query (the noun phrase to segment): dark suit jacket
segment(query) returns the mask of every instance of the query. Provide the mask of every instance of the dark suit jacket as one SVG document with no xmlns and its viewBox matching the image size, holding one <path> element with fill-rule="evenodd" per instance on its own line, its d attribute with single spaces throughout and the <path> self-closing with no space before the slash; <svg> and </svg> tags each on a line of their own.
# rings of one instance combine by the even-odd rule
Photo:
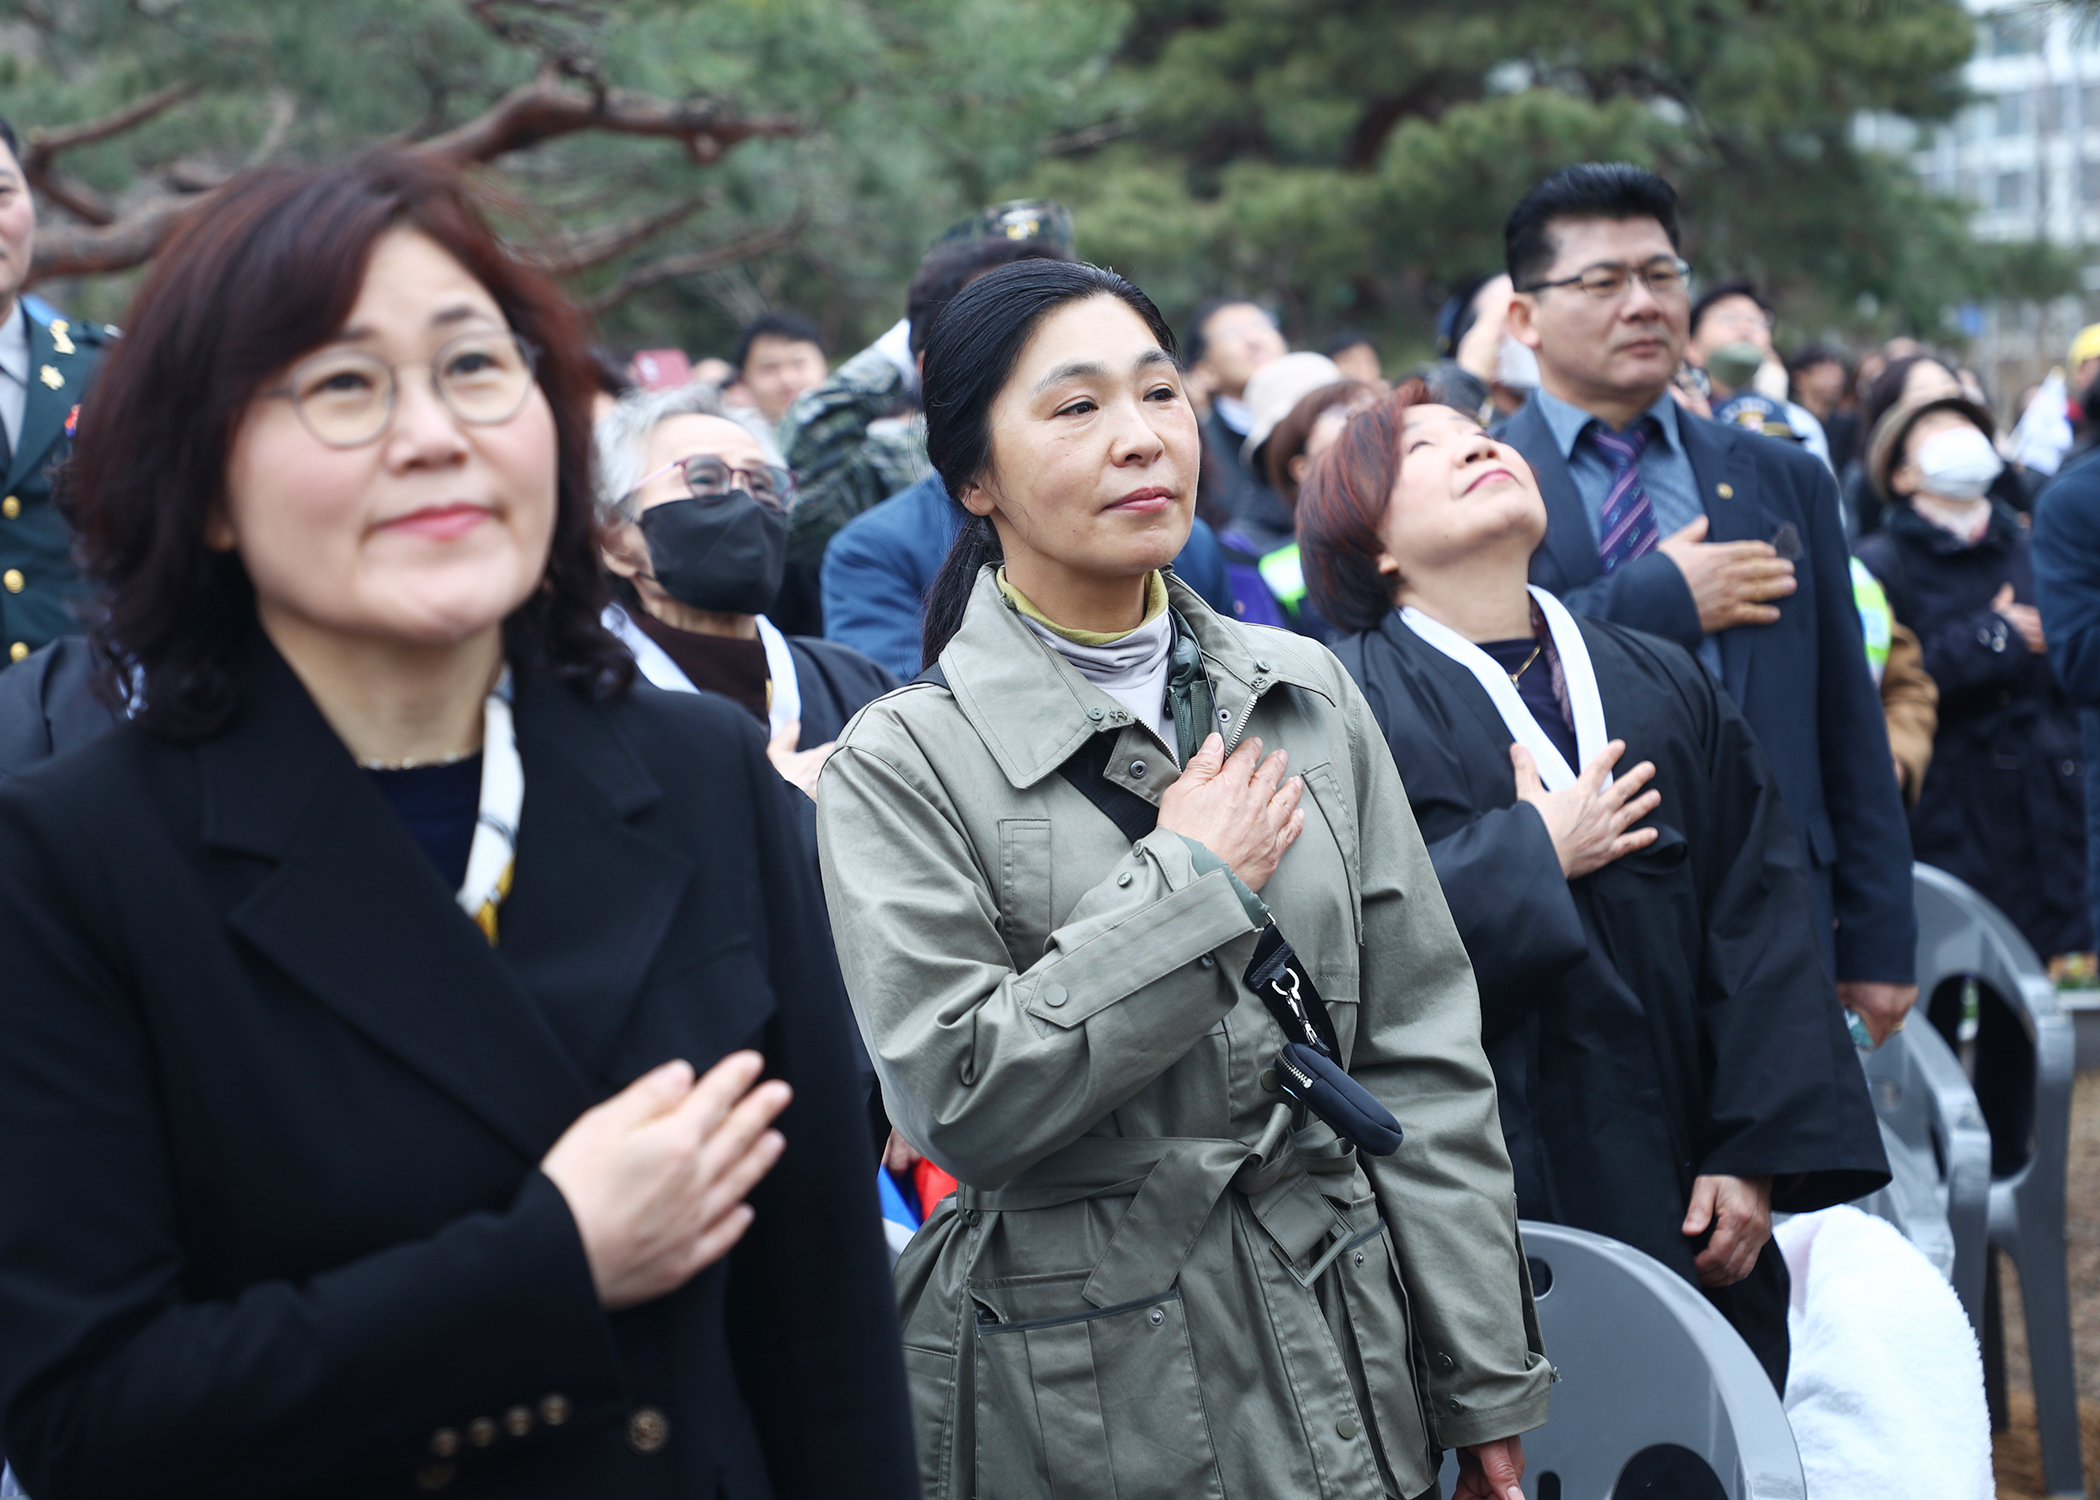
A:
<svg viewBox="0 0 2100 1500">
<path fill-rule="evenodd" d="M 1724 684 L 1750 723 L 1808 853 L 1818 900 L 1818 935 L 1838 980 L 1910 981 L 1916 937 L 1907 824 L 1894 774 L 1879 698 L 1866 662 L 1833 480 L 1825 466 L 1796 446 L 1680 412 L 1679 426 L 1715 542 L 1791 538 L 1799 588 L 1779 605 L 1779 622 L 1730 630 L 1719 636 Z M 1675 640 L 1695 652 L 1701 639 L 1697 610 L 1680 569 L 1658 550 L 1603 576 L 1593 533 L 1569 470 L 1536 406 L 1527 402 L 1495 434 L 1523 454 L 1537 474 L 1548 514 L 1548 534 L 1531 562 L 1530 581 L 1561 597 L 1571 609 Z"/>
<path fill-rule="evenodd" d="M 841 990 L 815 880 L 755 724 L 725 701 L 644 688 L 597 706 L 543 677 L 520 674 L 515 722 L 526 779 L 516 878 L 491 949 L 273 649 L 257 635 L 244 656 L 238 714 L 222 733 L 184 745 L 127 724 L 0 787 L 0 1417 L 6 1454 L 39 1497 L 351 1497 L 425 1492 L 526 1498 L 917 1495 L 894 1312 Z M 670 1296 L 615 1315 L 601 1309 L 566 1200 L 535 1165 L 578 1114 L 661 1061 L 684 1057 L 700 1069 L 747 1045 L 795 1086 L 786 1156 L 751 1197 L 758 1219 L 738 1250 Z"/>
</svg>

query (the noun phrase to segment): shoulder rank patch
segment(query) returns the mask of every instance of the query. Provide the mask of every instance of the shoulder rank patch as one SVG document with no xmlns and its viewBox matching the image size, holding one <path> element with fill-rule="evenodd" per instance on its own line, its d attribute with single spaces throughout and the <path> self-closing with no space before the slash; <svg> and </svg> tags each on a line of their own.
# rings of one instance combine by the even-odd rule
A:
<svg viewBox="0 0 2100 1500">
<path fill-rule="evenodd" d="M 75 346 L 69 336 L 70 323 L 63 319 L 53 319 L 48 326 L 53 340 L 54 351 L 61 355 L 70 355 L 76 352 Z"/>
<path fill-rule="evenodd" d="M 40 380 L 50 388 L 56 390 L 64 386 L 64 378 L 55 367 L 47 364 L 41 367 L 39 374 Z"/>
<path fill-rule="evenodd" d="M 78 422 L 80 410 L 80 406 L 76 403 L 69 412 L 64 424 L 64 435 L 70 439 L 74 436 Z"/>
</svg>

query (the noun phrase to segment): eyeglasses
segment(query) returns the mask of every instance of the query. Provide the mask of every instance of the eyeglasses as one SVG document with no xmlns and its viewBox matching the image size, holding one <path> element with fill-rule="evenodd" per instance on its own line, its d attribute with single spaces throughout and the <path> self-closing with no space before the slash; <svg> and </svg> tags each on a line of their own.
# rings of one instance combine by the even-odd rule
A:
<svg viewBox="0 0 2100 1500">
<path fill-rule="evenodd" d="M 673 461 L 644 476 L 624 498 L 630 500 L 651 482 L 668 473 L 681 470 L 691 498 L 712 502 L 724 499 L 737 487 L 736 481 L 741 479 L 745 490 L 760 504 L 770 509 L 785 510 L 791 505 L 794 494 L 794 482 L 788 470 L 769 465 L 751 467 L 733 466 L 711 455 L 693 455 Z"/>
<path fill-rule="evenodd" d="M 1692 269 L 1685 260 L 1657 259 L 1640 268 L 1614 264 L 1592 266 L 1575 276 L 1533 284 L 1520 290 L 1533 293 L 1559 287 L 1578 287 L 1587 295 L 1600 301 L 1615 300 L 1624 295 L 1635 278 L 1644 283 L 1652 296 L 1658 299 L 1686 294 Z"/>
<path fill-rule="evenodd" d="M 319 441 L 336 448 L 354 448 L 377 440 L 388 428 L 398 395 L 398 367 L 365 350 L 341 349 L 317 355 L 293 368 L 288 384 L 263 393 L 291 400 L 303 424 Z M 465 334 L 442 345 L 429 365 L 433 389 L 446 408 L 463 423 L 485 427 L 505 423 L 519 411 L 534 382 L 538 348 L 515 333 L 490 331 Z"/>
</svg>

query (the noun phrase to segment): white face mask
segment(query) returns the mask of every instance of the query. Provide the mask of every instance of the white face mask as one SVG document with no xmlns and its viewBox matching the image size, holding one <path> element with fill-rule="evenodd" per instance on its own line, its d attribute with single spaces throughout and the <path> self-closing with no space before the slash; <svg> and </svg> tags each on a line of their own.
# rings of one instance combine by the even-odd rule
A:
<svg viewBox="0 0 2100 1500">
<path fill-rule="evenodd" d="M 1935 434 L 1922 443 L 1912 457 L 1922 476 L 1921 487 L 1925 493 L 1949 500 L 1974 500 L 1983 497 L 2005 466 L 1988 438 L 1976 427 L 1967 424 Z"/>
<path fill-rule="evenodd" d="M 1539 386 L 1541 377 L 1536 353 L 1511 335 L 1505 332 L 1498 343 L 1494 381 L 1510 391 L 1531 391 Z"/>
</svg>

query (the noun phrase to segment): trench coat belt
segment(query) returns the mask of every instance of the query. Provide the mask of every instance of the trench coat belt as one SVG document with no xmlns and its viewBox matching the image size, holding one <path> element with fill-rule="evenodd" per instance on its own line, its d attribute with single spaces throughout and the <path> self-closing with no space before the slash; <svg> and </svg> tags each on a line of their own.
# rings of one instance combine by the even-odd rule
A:
<svg viewBox="0 0 2100 1500">
<path fill-rule="evenodd" d="M 1290 1105 L 1278 1104 L 1257 1144 L 1211 1138 L 1086 1136 L 1051 1154 L 1004 1187 L 988 1190 L 959 1187 L 958 1210 L 1027 1211 L 1094 1197 L 1135 1196 L 1081 1293 L 1093 1307 L 1117 1306 L 1151 1297 L 1172 1286 L 1219 1198 L 1230 1188 L 1239 1190 L 1274 1242 L 1277 1255 L 1291 1268 L 1331 1236 L 1339 1246 L 1356 1230 L 1327 1200 L 1314 1178 L 1357 1172 L 1355 1148 L 1320 1125 L 1292 1132 Z"/>
</svg>

